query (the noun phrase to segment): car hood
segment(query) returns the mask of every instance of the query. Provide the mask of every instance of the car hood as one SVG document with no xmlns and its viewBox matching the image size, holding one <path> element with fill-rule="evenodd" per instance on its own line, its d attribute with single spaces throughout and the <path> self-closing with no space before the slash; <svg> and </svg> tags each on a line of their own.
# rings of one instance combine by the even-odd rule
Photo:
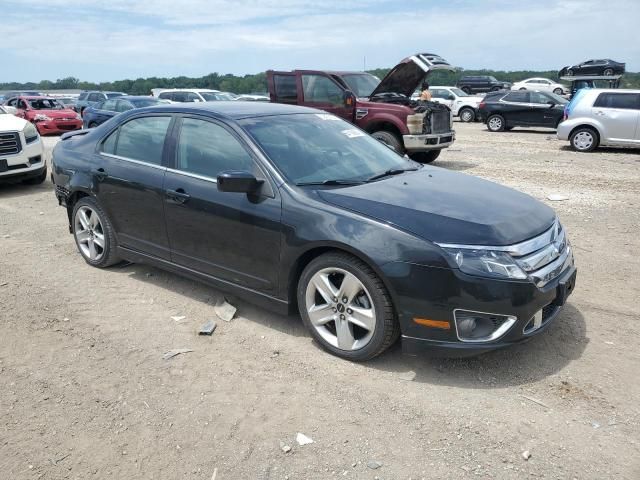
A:
<svg viewBox="0 0 640 480">
<path fill-rule="evenodd" d="M 54 119 L 71 118 L 76 118 L 77 114 L 78 113 L 71 109 L 53 110 L 45 109 L 43 110 L 30 110 L 28 111 L 34 115 L 45 115 L 50 118 Z"/>
<path fill-rule="evenodd" d="M 27 121 L 12 114 L 0 114 L 0 133 L 10 131 L 19 131 L 23 130 L 28 122 Z"/>
<path fill-rule="evenodd" d="M 456 69 L 442 58 L 435 54 L 421 53 L 405 58 L 388 73 L 370 95 L 372 97 L 378 94 L 385 93 L 399 93 L 408 97 L 418 88 L 428 74 L 434 70 L 446 70 L 453 71 Z"/>
<path fill-rule="evenodd" d="M 525 194 L 479 178 L 435 167 L 424 167 L 419 171 L 395 176 L 376 182 L 344 188 L 318 191 L 318 195 L 327 202 L 385 222 L 427 240 L 439 243 L 501 246 L 514 244 L 531 238 L 549 229 L 557 216 L 551 208 Z"/>
</svg>

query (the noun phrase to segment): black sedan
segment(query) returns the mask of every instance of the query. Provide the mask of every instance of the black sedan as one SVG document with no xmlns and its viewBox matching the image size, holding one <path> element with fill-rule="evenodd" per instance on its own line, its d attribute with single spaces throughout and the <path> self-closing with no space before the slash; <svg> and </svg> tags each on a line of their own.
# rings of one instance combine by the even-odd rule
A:
<svg viewBox="0 0 640 480">
<path fill-rule="evenodd" d="M 94 128 L 120 113 L 137 108 L 142 108 L 156 105 L 170 103 L 166 101 L 147 96 L 127 96 L 108 99 L 93 106 L 86 107 L 83 111 L 82 115 L 83 119 L 83 128 Z"/>
<path fill-rule="evenodd" d="M 510 130 L 514 127 L 546 127 L 555 129 L 562 120 L 564 115 L 564 107 L 568 103 L 566 99 L 550 92 L 528 91 L 504 91 L 487 94 L 479 104 L 478 111 L 482 122 L 487 124 L 488 130 L 495 132 Z"/>
<path fill-rule="evenodd" d="M 582 75 L 605 76 L 622 75 L 625 71 L 625 64 L 608 59 L 593 59 L 571 66 L 566 66 L 560 70 L 558 75 L 561 77 L 566 76 L 578 76 Z"/>
<path fill-rule="evenodd" d="M 576 272 L 571 246 L 553 210 L 524 194 L 475 177 L 416 163 L 399 155 L 354 126 L 328 113 L 310 108 L 255 102 L 217 102 L 194 105 L 176 104 L 129 111 L 96 128 L 64 135 L 53 151 L 53 178 L 59 203 L 67 209 L 71 231 L 81 255 L 89 265 L 103 268 L 123 260 L 146 263 L 197 279 L 283 312 L 298 311 L 315 340 L 331 353 L 352 360 L 367 360 L 381 353 L 402 336 L 404 347 L 473 354 L 522 342 L 545 330 L 559 313 L 574 284 Z"/>
</svg>

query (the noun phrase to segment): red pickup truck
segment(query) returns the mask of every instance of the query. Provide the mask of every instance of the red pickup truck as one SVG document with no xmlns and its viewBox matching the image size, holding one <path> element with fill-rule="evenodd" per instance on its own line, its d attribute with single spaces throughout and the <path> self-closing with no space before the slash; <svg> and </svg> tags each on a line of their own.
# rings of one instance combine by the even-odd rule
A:
<svg viewBox="0 0 640 480">
<path fill-rule="evenodd" d="M 381 80 L 367 72 L 343 72 L 310 70 L 276 71 L 270 70 L 266 73 L 271 102 L 302 105 L 321 109 L 341 117 L 363 129 L 401 154 L 407 153 L 412 159 L 422 163 L 429 163 L 435 160 L 443 149 L 451 145 L 455 139 L 450 108 L 444 105 L 428 101 L 412 100 L 411 96 L 431 71 L 439 69 L 454 70 L 452 66 L 438 55 L 424 53 L 405 58 Z"/>
</svg>

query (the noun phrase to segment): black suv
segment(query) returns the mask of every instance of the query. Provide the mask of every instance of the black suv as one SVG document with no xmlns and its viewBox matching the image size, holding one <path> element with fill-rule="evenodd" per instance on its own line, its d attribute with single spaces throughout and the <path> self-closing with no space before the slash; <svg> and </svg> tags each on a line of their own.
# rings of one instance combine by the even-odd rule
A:
<svg viewBox="0 0 640 480">
<path fill-rule="evenodd" d="M 510 130 L 514 127 L 546 127 L 555 129 L 562 120 L 567 100 L 555 94 L 549 92 L 529 91 L 502 91 L 494 93 L 487 94 L 479 105 L 479 114 L 482 121 L 487 124 L 488 130 L 495 132 Z"/>
<path fill-rule="evenodd" d="M 497 80 L 494 76 L 464 76 L 459 79 L 456 86 L 468 94 L 475 93 L 493 91 L 497 91 L 503 89 L 510 89 L 512 85 L 510 82 L 504 82 Z"/>
</svg>

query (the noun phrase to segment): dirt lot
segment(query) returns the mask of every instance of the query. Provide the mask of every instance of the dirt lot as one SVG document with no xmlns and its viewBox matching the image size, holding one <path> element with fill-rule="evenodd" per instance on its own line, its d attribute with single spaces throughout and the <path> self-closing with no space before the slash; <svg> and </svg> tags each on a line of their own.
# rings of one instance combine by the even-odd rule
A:
<svg viewBox="0 0 640 480">
<path fill-rule="evenodd" d="M 240 315 L 230 323 L 221 322 L 212 338 L 194 334 L 202 322 L 214 317 L 213 306 L 222 294 L 198 283 L 139 264 L 99 271 L 84 264 L 67 230 L 65 210 L 57 206 L 51 186 L 0 186 L 0 477 L 8 479 L 235 479 L 328 479 L 332 478 L 393 479 L 487 478 L 640 479 L 640 316 L 638 305 L 640 298 L 640 151 L 609 150 L 591 154 L 574 154 L 549 131 L 518 131 L 492 135 L 481 125 L 457 124 L 458 141 L 436 164 L 494 180 L 524 191 L 556 207 L 574 245 L 579 269 L 577 289 L 551 330 L 526 345 L 472 359 L 454 360 L 403 356 L 398 346 L 369 364 L 352 364 L 323 353 L 305 332 L 298 317 L 284 318 L 235 299 Z M 162 353 L 181 346 L 195 351 L 164 361 Z M 300 431 L 315 441 L 300 447 L 294 439 Z M 552 192 L 568 196 L 568 200 L 552 203 L 545 198 Z M 293 448 L 288 454 L 281 449 L 281 442 Z"/>
</svg>

